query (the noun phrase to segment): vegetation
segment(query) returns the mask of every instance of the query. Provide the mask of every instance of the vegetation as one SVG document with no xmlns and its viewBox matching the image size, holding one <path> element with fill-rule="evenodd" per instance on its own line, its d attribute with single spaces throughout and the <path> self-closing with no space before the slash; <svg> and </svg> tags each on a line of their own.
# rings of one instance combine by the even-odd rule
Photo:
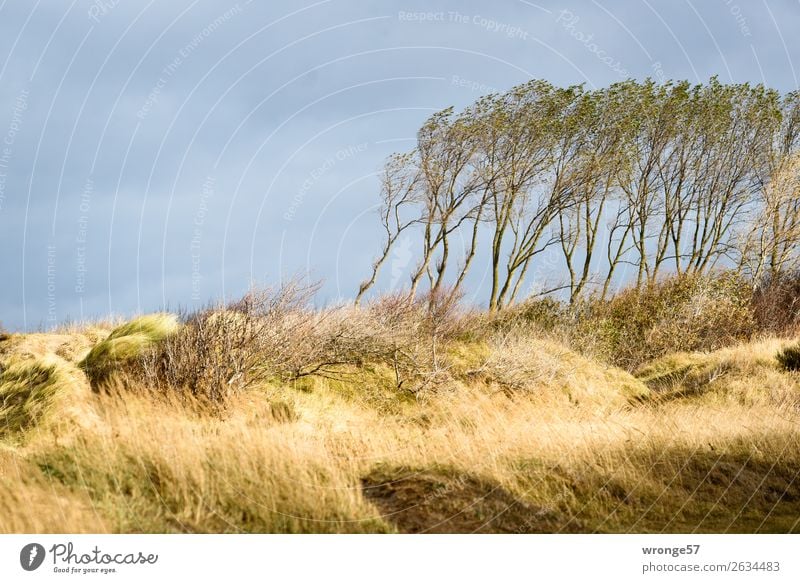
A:
<svg viewBox="0 0 800 583">
<path fill-rule="evenodd" d="M 665 274 L 703 276 L 721 267 L 731 268 L 757 285 L 797 268 L 800 233 L 800 92 L 783 95 L 760 85 L 726 85 L 713 78 L 705 85 L 627 81 L 592 91 L 581 85 L 561 88 L 537 79 L 502 94 L 488 95 L 458 114 L 449 108 L 432 116 L 419 131 L 415 149 L 389 157 L 383 170 L 381 219 L 386 243 L 358 293 L 358 302 L 376 284 L 378 273 L 398 241 L 416 239 L 417 263 L 410 272 L 409 295 L 414 296 L 425 282 L 435 293 L 448 285 L 457 294 L 478 257 L 486 261 L 491 283 L 487 303 L 490 310 L 499 310 L 526 298 L 525 278 L 547 264 L 559 263 L 565 276 L 547 285 L 538 277 L 539 294 L 563 290 L 571 304 L 592 295 L 606 300 L 611 291 L 632 280 L 638 288 L 655 285 Z"/>
<path fill-rule="evenodd" d="M 39 425 L 43 425 L 53 417 L 61 404 L 63 413 L 63 406 L 70 400 L 77 399 L 76 393 L 81 392 L 81 379 L 74 376 L 68 368 L 61 365 L 57 358 L 25 359 L 12 357 L 6 360 L 0 369 L 0 420 L 0 435 L 15 435 Z"/>
<path fill-rule="evenodd" d="M 104 339 L 96 344 L 78 364 L 86 373 L 93 386 L 100 386 L 108 382 L 113 373 L 117 372 L 126 364 L 131 363 L 146 352 L 148 348 L 175 333 L 178 326 L 176 316 L 169 314 L 153 314 L 138 318 L 116 328 Z"/>
<path fill-rule="evenodd" d="M 449 109 L 432 116 L 419 131 L 415 149 L 389 157 L 382 175 L 384 245 L 354 303 L 314 308 L 315 285 L 296 279 L 278 288 L 253 290 L 237 301 L 178 315 L 155 314 L 116 324 L 102 322 L 36 334 L 0 334 L 0 532 L 800 532 L 800 374 L 800 264 L 800 93 L 782 95 L 761 86 L 725 85 L 712 78 L 708 84 L 627 82 L 591 92 L 582 86 L 558 88 L 540 80 L 480 100 L 460 114 Z M 392 295 L 369 294 L 398 241 L 413 233 L 418 257 L 407 287 Z M 460 301 L 469 271 L 486 259 L 491 288 L 483 311 Z M 529 295 L 523 282 L 555 253 L 566 276 Z"/>
<path fill-rule="evenodd" d="M 800 345 L 786 347 L 779 352 L 776 357 L 779 363 L 785 370 L 792 371 L 796 371 L 800 370 Z"/>
<path fill-rule="evenodd" d="M 796 337 L 758 339 L 756 303 L 741 304 L 750 317 L 729 314 L 731 279 L 671 281 L 644 292 L 645 300 L 633 301 L 634 289 L 597 305 L 582 308 L 541 300 L 497 313 L 473 311 L 428 295 L 409 305 L 406 295 L 378 298 L 361 307 L 310 308 L 308 285 L 255 291 L 240 302 L 183 315 L 180 322 L 161 314 L 117 326 L 102 324 L 31 335 L 13 334 L 0 343 L 0 477 L 1 530 L 7 532 L 797 532 L 800 528 L 799 434 L 800 377 L 781 368 L 776 355 L 796 344 Z M 663 333 L 657 352 L 666 354 L 643 362 L 631 373 L 616 366 L 585 338 L 606 328 L 610 346 L 649 336 L 644 330 L 685 326 L 680 309 L 673 324 L 665 321 L 672 307 L 652 311 L 651 305 L 698 307 L 688 353 L 686 338 Z M 143 334 L 150 339 L 133 351 L 109 350 L 114 341 Z M 238 335 L 254 330 L 264 339 L 241 345 Z M 233 370 L 240 376 L 214 391 L 214 379 L 227 379 Z M 713 325 L 724 313 L 733 323 L 726 330 Z M 94 371 L 103 371 L 104 382 L 90 384 Z"/>
</svg>

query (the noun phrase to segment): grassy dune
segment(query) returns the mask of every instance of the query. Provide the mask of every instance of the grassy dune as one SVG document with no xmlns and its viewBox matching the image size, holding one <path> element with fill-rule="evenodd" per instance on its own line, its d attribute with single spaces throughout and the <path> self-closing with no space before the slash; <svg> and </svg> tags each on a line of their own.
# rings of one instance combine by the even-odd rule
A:
<svg viewBox="0 0 800 583">
<path fill-rule="evenodd" d="M 380 361 L 337 365 L 322 375 L 307 375 L 294 380 L 268 379 L 234 395 L 218 408 L 113 376 L 141 351 L 173 333 L 177 325 L 171 317 L 159 315 L 117 327 L 101 324 L 41 334 L 11 335 L 0 344 L 0 532 L 800 532 L 800 373 L 782 371 L 774 356 L 789 340 L 769 339 L 708 352 L 672 354 L 644 364 L 631 374 L 537 335 L 450 340 L 439 349 L 448 377 L 433 390 L 415 393 L 397 387 L 392 367 Z"/>
</svg>

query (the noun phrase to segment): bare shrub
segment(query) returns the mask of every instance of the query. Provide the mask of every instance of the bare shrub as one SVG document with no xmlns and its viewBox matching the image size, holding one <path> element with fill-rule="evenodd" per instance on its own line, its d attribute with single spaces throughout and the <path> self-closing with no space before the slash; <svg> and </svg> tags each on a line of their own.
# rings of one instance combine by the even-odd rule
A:
<svg viewBox="0 0 800 583">
<path fill-rule="evenodd" d="M 374 330 L 381 330 L 380 334 L 372 338 L 372 345 L 381 350 L 371 355 L 373 360 L 382 360 L 393 366 L 397 387 L 418 394 L 438 386 L 449 379 L 449 363 L 442 349 L 443 345 L 455 338 L 463 336 L 469 330 L 472 321 L 467 318 L 461 302 L 461 293 L 456 289 L 443 286 L 436 290 L 412 298 L 407 292 L 403 292 L 382 296 L 370 303 L 364 315 Z"/>
<path fill-rule="evenodd" d="M 373 310 L 346 305 L 340 305 L 305 313 L 304 327 L 289 340 L 292 350 L 281 363 L 275 363 L 275 370 L 285 378 L 295 379 L 311 375 L 334 377 L 340 376 L 345 366 L 360 366 L 368 362 L 385 361 L 391 358 L 394 352 L 406 344 L 408 336 L 403 330 L 404 322 L 381 321 Z"/>
<path fill-rule="evenodd" d="M 293 280 L 279 288 L 253 289 L 238 301 L 225 305 L 212 306 L 184 316 L 184 324 L 178 333 L 167 339 L 141 359 L 142 370 L 149 384 L 187 391 L 193 395 L 215 402 L 223 401 L 231 393 L 265 381 L 286 369 L 292 363 L 294 342 L 308 327 L 309 302 L 318 287 Z"/>
<path fill-rule="evenodd" d="M 383 362 L 393 367 L 398 388 L 418 390 L 445 369 L 439 344 L 459 330 L 459 296 L 448 291 L 413 300 L 407 294 L 381 297 L 363 307 L 343 305 L 317 309 L 310 304 L 318 286 L 305 284 L 300 280 L 293 280 L 278 288 L 253 289 L 240 300 L 229 304 L 213 306 L 185 315 L 179 332 L 165 340 L 142 357 L 139 369 L 148 385 L 182 391 L 215 403 L 224 401 L 231 394 L 268 381 L 287 382 L 311 375 L 334 378 L 344 378 L 356 367 L 369 363 Z"/>
<path fill-rule="evenodd" d="M 489 352 L 487 357 L 478 369 L 469 372 L 473 374 L 479 374 L 506 389 L 517 390 L 528 390 L 548 384 L 562 371 L 564 365 L 558 356 L 542 350 L 540 345 L 533 341 L 531 337 L 517 331 L 503 333 L 496 333 L 489 340 Z"/>
<path fill-rule="evenodd" d="M 396 388 L 408 388 L 408 380 L 416 375 L 423 366 L 424 352 L 422 348 L 422 336 L 424 332 L 424 314 L 418 302 L 410 301 L 407 292 L 398 292 L 381 296 L 370 302 L 366 309 L 366 314 L 375 328 L 383 331 L 386 361 L 393 367 Z"/>
<path fill-rule="evenodd" d="M 773 275 L 766 278 L 755 288 L 752 300 L 752 310 L 757 329 L 764 333 L 781 336 L 789 336 L 796 335 L 800 329 L 800 271 Z"/>
</svg>

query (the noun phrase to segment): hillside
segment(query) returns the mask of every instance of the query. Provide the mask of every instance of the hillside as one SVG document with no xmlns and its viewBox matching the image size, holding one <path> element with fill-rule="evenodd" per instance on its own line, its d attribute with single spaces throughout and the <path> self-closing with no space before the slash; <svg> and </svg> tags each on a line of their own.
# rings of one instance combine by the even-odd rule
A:
<svg viewBox="0 0 800 583">
<path fill-rule="evenodd" d="M 453 334 L 434 351 L 436 374 L 414 385 L 398 383 L 398 364 L 369 354 L 359 361 L 334 363 L 313 374 L 263 377 L 218 401 L 155 388 L 130 363 L 183 325 L 170 316 L 157 315 L 118 326 L 104 323 L 66 328 L 50 333 L 7 335 L 0 347 L 0 532 L 800 532 L 800 449 L 798 445 L 800 374 L 781 370 L 774 355 L 792 340 L 764 339 L 706 352 L 673 353 L 644 363 L 631 374 L 537 332 L 498 335 Z"/>
</svg>

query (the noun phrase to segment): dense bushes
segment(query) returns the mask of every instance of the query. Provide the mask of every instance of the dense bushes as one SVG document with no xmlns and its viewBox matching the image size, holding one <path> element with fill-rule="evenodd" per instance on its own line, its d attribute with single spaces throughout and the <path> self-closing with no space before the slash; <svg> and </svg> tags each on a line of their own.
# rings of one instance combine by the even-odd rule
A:
<svg viewBox="0 0 800 583">
<path fill-rule="evenodd" d="M 633 369 L 648 360 L 672 352 L 706 350 L 713 350 L 749 337 L 754 331 L 754 319 L 751 304 L 751 292 L 748 283 L 731 272 L 707 276 L 681 276 L 648 285 L 640 289 L 632 288 L 622 292 L 608 301 L 591 303 L 585 311 L 587 315 L 577 321 L 583 338 L 591 338 L 611 362 L 624 368 Z"/>
<path fill-rule="evenodd" d="M 754 318 L 757 329 L 766 333 L 784 336 L 797 334 L 800 324 L 800 272 L 794 271 L 768 277 L 756 287 L 752 299 Z"/>
<path fill-rule="evenodd" d="M 462 346 L 488 345 L 500 338 L 515 338 L 515 354 L 524 356 L 520 370 L 523 378 L 530 378 L 530 348 L 539 340 L 550 338 L 577 351 L 631 371 L 646 362 L 673 352 L 712 351 L 761 334 L 793 334 L 797 324 L 796 304 L 800 285 L 798 277 L 776 280 L 755 290 L 750 282 L 729 270 L 706 275 L 686 275 L 624 290 L 608 300 L 592 298 L 570 304 L 551 298 L 531 300 L 498 312 L 463 309 L 458 295 L 446 290 L 413 299 L 406 293 L 382 296 L 362 306 L 340 305 L 316 309 L 311 303 L 317 288 L 294 281 L 275 289 L 253 290 L 235 303 L 212 306 L 183 316 L 179 327 L 161 315 L 140 319 L 120 328 L 94 348 L 81 364 L 95 385 L 115 370 L 123 370 L 150 387 L 221 403 L 232 394 L 257 385 L 286 383 L 310 376 L 344 380 L 365 365 L 380 364 L 392 376 L 396 390 L 419 394 L 451 379 L 453 341 Z M 159 323 L 169 324 L 169 331 L 149 330 Z M 519 384 L 515 376 L 508 385 Z"/>
<path fill-rule="evenodd" d="M 800 289 L 800 277 L 776 279 L 754 290 L 751 282 L 731 271 L 722 271 L 706 275 L 686 275 L 670 278 L 638 288 L 632 287 L 607 300 L 587 299 L 570 305 L 549 299 L 528 301 L 493 318 L 493 325 L 504 328 L 524 326 L 533 328 L 544 334 L 553 335 L 580 351 L 594 355 L 630 371 L 647 361 L 669 353 L 687 351 L 711 351 L 757 335 L 794 335 L 797 330 Z"/>
</svg>

